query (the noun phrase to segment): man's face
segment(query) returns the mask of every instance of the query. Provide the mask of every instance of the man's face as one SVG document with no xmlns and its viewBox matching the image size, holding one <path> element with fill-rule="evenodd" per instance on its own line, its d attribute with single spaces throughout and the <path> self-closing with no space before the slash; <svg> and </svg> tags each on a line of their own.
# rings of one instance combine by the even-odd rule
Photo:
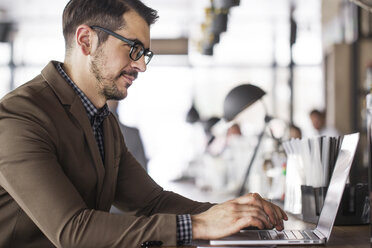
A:
<svg viewBox="0 0 372 248">
<path fill-rule="evenodd" d="M 121 100 L 127 96 L 127 90 L 138 76 L 138 72 L 143 72 L 146 70 L 146 66 L 143 55 L 139 60 L 134 61 L 130 58 L 129 53 L 131 48 L 129 44 L 109 35 L 108 39 L 102 44 L 91 54 L 90 71 L 96 79 L 96 85 L 98 92 L 108 100 Z M 143 18 L 138 15 L 135 11 L 130 11 L 124 14 L 125 24 L 125 29 L 113 31 L 130 40 L 138 40 L 143 43 L 145 48 L 149 48 L 150 40 L 150 36 L 149 27 Z"/>
<path fill-rule="evenodd" d="M 293 128 L 290 128 L 289 133 L 290 138 L 301 138 L 301 134 L 300 133 L 297 129 Z"/>
<path fill-rule="evenodd" d="M 322 117 L 317 114 L 311 114 L 310 117 L 311 120 L 314 128 L 318 130 L 319 130 L 323 127 L 324 123 L 323 119 L 322 118 Z"/>
</svg>

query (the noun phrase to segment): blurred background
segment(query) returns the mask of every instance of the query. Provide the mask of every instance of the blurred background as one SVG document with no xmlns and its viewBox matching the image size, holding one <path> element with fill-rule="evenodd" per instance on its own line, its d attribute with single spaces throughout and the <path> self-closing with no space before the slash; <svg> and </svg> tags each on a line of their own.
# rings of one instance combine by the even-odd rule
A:
<svg viewBox="0 0 372 248">
<path fill-rule="evenodd" d="M 354 167 L 352 180 L 359 182 L 366 181 L 367 158 L 365 116 L 365 96 L 370 88 L 368 69 L 372 64 L 372 19 L 370 13 L 348 0 L 242 0 L 238 1 L 208 0 L 143 0 L 147 5 L 159 11 L 160 20 L 151 27 L 152 49 L 156 53 L 145 74 L 141 74 L 129 91 L 128 97 L 120 102 L 118 111 L 121 122 L 139 130 L 148 162 L 147 171 L 160 184 L 170 190 L 176 190 L 175 182 L 189 180 L 200 189 L 211 192 L 222 191 L 232 194 L 238 189 L 259 140 L 259 136 L 266 123 L 268 127 L 265 131 L 247 183 L 249 189 L 270 195 L 270 181 L 281 180 L 266 173 L 283 176 L 281 165 L 286 161 L 281 154 L 280 142 L 290 138 L 289 126 L 295 125 L 301 129 L 303 137 L 311 137 L 318 134 L 310 118 L 310 112 L 314 109 L 326 112 L 326 123 L 342 134 L 358 131 L 363 132 L 358 166 Z M 64 42 L 62 34 L 61 15 L 67 0 L 0 0 L 0 96 L 35 77 L 50 60 L 64 61 Z M 233 88 L 243 84 L 251 84 L 260 88 L 266 93 L 261 99 L 263 104 L 256 103 L 232 121 L 225 120 L 224 99 Z M 236 123 L 240 130 L 228 138 L 227 132 Z M 270 115 L 272 120 L 265 122 L 265 115 Z M 268 170 L 265 166 L 272 169 L 278 167 L 276 171 Z M 283 192 L 276 192 L 278 198 Z M 236 136 L 243 137 L 239 142 Z"/>
</svg>

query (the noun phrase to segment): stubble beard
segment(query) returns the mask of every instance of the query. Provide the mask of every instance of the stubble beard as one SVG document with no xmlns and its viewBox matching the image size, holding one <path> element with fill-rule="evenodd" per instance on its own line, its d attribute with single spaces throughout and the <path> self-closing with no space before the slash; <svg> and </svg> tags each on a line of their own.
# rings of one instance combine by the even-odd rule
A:
<svg viewBox="0 0 372 248">
<path fill-rule="evenodd" d="M 101 68 L 104 68 L 105 61 L 105 57 L 103 53 L 103 49 L 102 48 L 98 48 L 98 49 L 92 56 L 92 60 L 90 64 L 90 71 L 94 76 L 96 79 L 96 86 L 100 95 L 104 96 L 106 100 L 121 100 L 125 98 L 126 97 L 126 93 L 120 92 L 118 88 L 117 87 L 116 82 L 121 76 L 121 74 L 114 76 L 108 75 L 110 76 L 104 76 L 102 72 Z"/>
</svg>

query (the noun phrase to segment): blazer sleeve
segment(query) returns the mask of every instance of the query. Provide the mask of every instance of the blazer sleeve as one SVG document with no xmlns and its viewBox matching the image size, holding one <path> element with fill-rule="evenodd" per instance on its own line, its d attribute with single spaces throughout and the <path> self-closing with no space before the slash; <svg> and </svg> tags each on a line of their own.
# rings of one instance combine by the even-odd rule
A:
<svg viewBox="0 0 372 248">
<path fill-rule="evenodd" d="M 5 104 L 0 104 L 0 185 L 7 191 L 20 207 L 55 246 L 60 247 L 138 247 L 143 242 L 149 240 L 162 240 L 166 246 L 176 245 L 176 216 L 172 214 L 152 214 L 158 212 L 167 212 L 171 203 L 179 198 L 176 196 L 169 197 L 168 193 L 164 193 L 155 183 L 137 168 L 129 155 L 123 153 L 123 163 L 130 159 L 129 167 L 124 169 L 142 181 L 138 182 L 128 176 L 121 175 L 121 179 L 128 180 L 127 182 L 120 181 L 119 187 L 132 187 L 141 183 L 145 184 L 143 196 L 138 198 L 134 196 L 140 189 L 131 191 L 125 190 L 119 192 L 130 192 L 121 194 L 119 199 L 134 201 L 128 205 L 131 209 L 140 205 L 145 216 L 139 216 L 116 215 L 93 209 L 88 209 L 85 203 L 66 175 L 58 162 L 56 154 L 56 145 L 59 141 L 57 135 L 50 131 L 48 116 L 40 112 L 40 106 L 34 106 L 28 101 L 18 98 Z M 145 205 L 139 202 L 145 198 Z M 156 207 L 150 207 L 154 202 Z M 155 196 L 151 196 L 152 192 Z"/>
<path fill-rule="evenodd" d="M 131 153 L 127 147 L 121 131 L 119 122 L 115 119 L 113 127 L 117 138 L 120 149 L 118 152 L 119 156 L 119 168 L 114 203 L 115 206 L 124 211 L 135 212 L 137 216 L 150 216 L 163 213 L 170 214 L 196 214 L 205 211 L 214 205 L 207 202 L 199 202 L 191 200 L 173 192 L 163 190 L 148 174 Z"/>
<path fill-rule="evenodd" d="M 147 173 L 136 160 L 124 145 L 124 151 L 121 157 L 117 182 L 117 187 L 114 204 L 120 209 L 127 211 L 136 211 L 136 216 L 149 216 L 160 213 L 175 214 L 196 214 L 205 211 L 214 205 L 205 201 L 204 203 L 191 200 L 173 192 L 163 190 Z"/>
</svg>

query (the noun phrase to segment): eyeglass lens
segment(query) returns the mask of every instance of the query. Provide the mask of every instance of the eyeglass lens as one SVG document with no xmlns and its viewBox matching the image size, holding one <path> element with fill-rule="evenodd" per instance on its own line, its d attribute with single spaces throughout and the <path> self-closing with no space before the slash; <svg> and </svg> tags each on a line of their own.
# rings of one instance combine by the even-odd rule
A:
<svg viewBox="0 0 372 248">
<path fill-rule="evenodd" d="M 131 59 L 135 60 L 135 61 L 141 58 L 141 57 L 143 54 L 145 58 L 145 62 L 147 65 L 150 61 L 152 56 L 152 52 L 148 51 L 147 52 L 141 44 L 134 44 L 131 48 L 130 55 Z"/>
</svg>

